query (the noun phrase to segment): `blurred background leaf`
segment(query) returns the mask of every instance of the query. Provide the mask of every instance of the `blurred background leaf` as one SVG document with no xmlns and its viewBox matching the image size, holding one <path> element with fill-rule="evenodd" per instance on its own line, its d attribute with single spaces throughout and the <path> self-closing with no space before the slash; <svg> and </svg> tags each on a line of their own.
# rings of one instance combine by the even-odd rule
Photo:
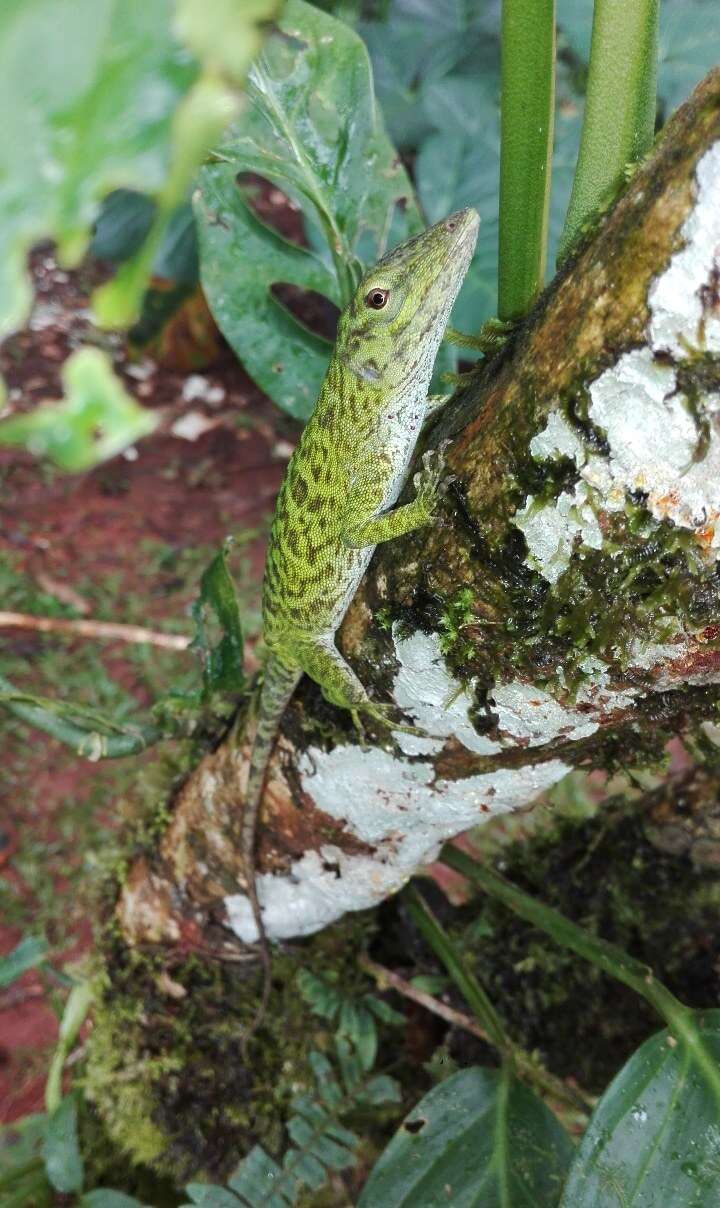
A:
<svg viewBox="0 0 720 1208">
<path fill-rule="evenodd" d="M 87 469 L 120 451 L 153 430 L 157 423 L 157 414 L 138 405 L 126 391 L 114 373 L 109 358 L 101 350 L 86 348 L 73 353 L 63 365 L 62 375 L 65 392 L 64 402 L 45 404 L 27 413 L 12 416 L 0 422 L 0 444 L 24 446 L 37 456 L 47 458 L 65 471 L 76 472 Z"/>
</svg>

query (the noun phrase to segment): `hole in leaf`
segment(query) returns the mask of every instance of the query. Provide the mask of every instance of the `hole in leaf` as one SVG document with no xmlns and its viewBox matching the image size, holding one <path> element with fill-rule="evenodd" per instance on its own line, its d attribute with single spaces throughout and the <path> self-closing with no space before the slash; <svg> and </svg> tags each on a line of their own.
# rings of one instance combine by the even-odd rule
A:
<svg viewBox="0 0 720 1208">
<path fill-rule="evenodd" d="M 314 334 L 330 342 L 334 342 L 340 312 L 336 305 L 322 294 L 312 290 L 306 290 L 290 283 L 280 282 L 272 284 L 271 291 L 273 297 L 305 327 Z"/>
<path fill-rule="evenodd" d="M 418 1134 L 426 1125 L 428 1121 L 424 1118 L 421 1118 L 407 1121 L 403 1126 L 406 1131 L 412 1134 Z"/>
<path fill-rule="evenodd" d="M 236 178 L 236 183 L 245 201 L 262 222 L 290 242 L 303 247 L 307 247 L 303 218 L 300 208 L 282 190 L 262 176 L 248 172 L 242 172 Z"/>
</svg>

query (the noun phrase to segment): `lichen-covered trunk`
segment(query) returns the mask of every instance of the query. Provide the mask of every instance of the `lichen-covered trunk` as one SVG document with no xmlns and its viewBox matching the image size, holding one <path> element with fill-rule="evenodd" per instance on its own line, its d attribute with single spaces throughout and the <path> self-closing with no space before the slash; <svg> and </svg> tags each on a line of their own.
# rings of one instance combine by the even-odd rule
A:
<svg viewBox="0 0 720 1208">
<path fill-rule="evenodd" d="M 258 886 L 269 936 L 281 940 L 309 934 L 392 893 L 449 838 L 498 813 L 525 805 L 574 767 L 608 767 L 631 751 L 659 750 L 668 733 L 712 715 L 720 688 L 720 73 L 713 73 L 667 127 L 655 151 L 505 348 L 441 414 L 427 442 L 450 438 L 449 467 L 455 480 L 438 524 L 380 548 L 340 630 L 340 646 L 374 697 L 393 701 L 425 736 L 377 731 L 370 744 L 305 681 L 287 710 L 266 790 L 258 848 Z M 189 776 L 172 804 L 172 817 L 155 853 L 132 866 L 117 909 L 126 942 L 183 946 L 232 955 L 256 937 L 231 824 L 243 807 L 247 746 L 228 739 Z"/>
</svg>

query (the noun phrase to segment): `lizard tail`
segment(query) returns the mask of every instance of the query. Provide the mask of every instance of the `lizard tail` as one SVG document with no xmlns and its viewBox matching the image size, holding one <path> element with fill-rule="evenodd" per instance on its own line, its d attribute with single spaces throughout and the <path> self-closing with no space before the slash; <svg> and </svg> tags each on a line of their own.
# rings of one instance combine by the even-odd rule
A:
<svg viewBox="0 0 720 1208">
<path fill-rule="evenodd" d="M 265 1015 L 271 987 L 271 961 L 267 936 L 257 893 L 255 861 L 256 826 L 268 767 L 281 718 L 302 674 L 299 668 L 285 664 L 272 655 L 267 662 L 257 712 L 257 726 L 253 741 L 240 839 L 241 856 L 247 892 L 258 934 L 263 973 L 262 997 L 255 1017 L 244 1039 L 244 1049 Z"/>
</svg>

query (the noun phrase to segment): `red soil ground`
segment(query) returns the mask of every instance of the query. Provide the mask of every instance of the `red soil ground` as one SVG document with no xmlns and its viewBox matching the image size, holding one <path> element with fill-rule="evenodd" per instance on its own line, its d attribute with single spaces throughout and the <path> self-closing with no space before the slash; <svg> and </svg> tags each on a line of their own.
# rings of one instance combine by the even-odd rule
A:
<svg viewBox="0 0 720 1208">
<path fill-rule="evenodd" d="M 214 359 L 197 374 L 146 358 L 133 364 L 122 340 L 102 338 L 129 390 L 146 406 L 163 408 L 161 429 L 131 452 L 82 475 L 49 474 L 27 454 L 0 449 L 0 557 L 6 555 L 43 590 L 62 596 L 81 582 L 100 583 L 109 575 L 118 576 L 123 594 L 145 594 L 144 624 L 160 628 L 168 606 L 166 595 L 149 591 L 147 574 L 140 574 L 140 545 L 150 537 L 180 554 L 198 545 L 218 544 L 229 532 L 259 528 L 261 535 L 245 550 L 247 573 L 259 580 L 263 554 L 263 532 L 296 433 L 256 389 L 231 352 L 210 329 Z M 40 734 L 24 729 L 22 767 L 17 762 L 17 731 L 10 737 L 0 713 L 0 895 L 24 907 L 31 928 L 37 892 L 28 886 L 22 872 L 24 854 L 39 843 L 48 847 L 47 877 L 53 913 L 64 920 L 57 949 L 49 935 L 55 968 L 80 955 L 90 944 L 90 926 L 76 884 L 54 870 L 72 863 L 84 837 L 57 830 L 58 810 L 70 799 L 95 809 L 89 795 L 107 784 L 107 765 L 87 763 Z M 5 343 L 1 369 L 10 388 L 10 409 L 16 411 L 60 396 L 59 366 L 78 344 L 99 341 L 88 322 L 86 306 L 98 270 L 69 274 L 59 271 L 48 248 L 32 256 L 38 303 L 28 328 Z M 31 971 L 0 994 L 0 1123 L 41 1108 L 48 1052 L 57 1034 L 57 1019 L 49 1003 L 48 980 Z M 30 661 L 41 693 L 43 664 L 54 639 L 19 630 L 0 631 L 3 649 Z M 112 677 L 147 705 L 126 645 L 104 642 L 97 647 Z M 0 914 L 0 955 L 9 952 L 29 927 L 12 924 Z M 112 828 L 112 799 L 101 805 L 102 824 Z"/>
</svg>

